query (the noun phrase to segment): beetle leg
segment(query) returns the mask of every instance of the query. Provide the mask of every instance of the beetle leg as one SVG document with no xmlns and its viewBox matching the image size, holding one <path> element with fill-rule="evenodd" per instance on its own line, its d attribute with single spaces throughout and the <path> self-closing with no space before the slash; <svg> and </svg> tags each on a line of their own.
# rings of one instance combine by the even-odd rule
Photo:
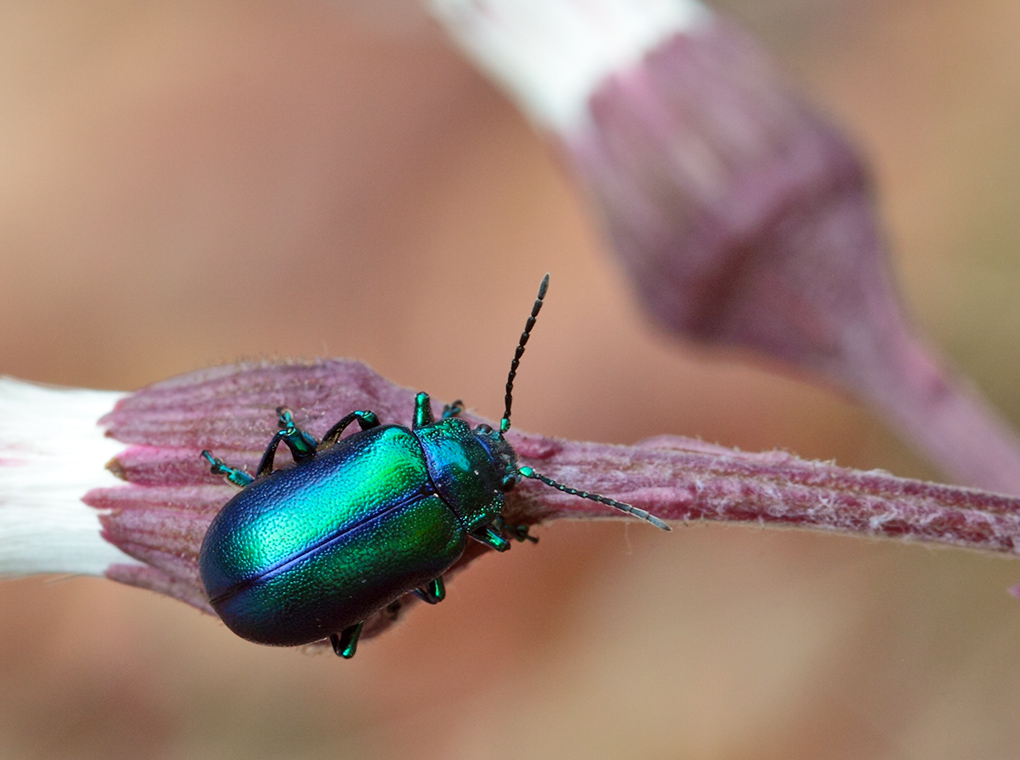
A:
<svg viewBox="0 0 1020 760">
<path fill-rule="evenodd" d="M 261 460 L 257 470 L 256 477 L 260 477 L 272 471 L 276 451 L 282 437 L 281 432 L 277 432 L 273 437 Z"/>
<path fill-rule="evenodd" d="M 257 470 L 256 477 L 261 477 L 272 472 L 275 456 L 278 446 L 281 441 L 287 445 L 291 452 L 295 462 L 303 462 L 315 457 L 316 449 L 315 438 L 294 424 L 290 410 L 283 407 L 277 408 L 278 422 L 280 429 L 273 437 L 264 454 Z"/>
<path fill-rule="evenodd" d="M 277 410 L 281 439 L 289 448 L 296 462 L 301 462 L 313 458 L 316 454 L 317 443 L 314 437 L 294 423 L 290 410 L 280 406 Z"/>
<path fill-rule="evenodd" d="M 433 424 L 435 421 L 432 409 L 429 394 L 420 391 L 416 396 L 413 424 L 413 429 L 418 429 Z"/>
<path fill-rule="evenodd" d="M 208 450 L 204 450 L 201 455 L 211 464 L 211 473 L 225 476 L 228 481 L 243 488 L 253 481 L 253 477 L 245 471 L 238 468 L 229 467 L 221 459 L 214 457 Z"/>
<path fill-rule="evenodd" d="M 509 532 L 512 538 L 520 542 L 528 541 L 537 544 L 539 540 L 538 537 L 530 535 L 529 526 L 525 525 L 507 525 L 502 517 L 497 517 L 494 523 L 501 532 L 505 530 Z"/>
<path fill-rule="evenodd" d="M 335 633 L 330 635 L 330 641 L 336 655 L 348 659 L 352 658 L 356 651 L 357 643 L 361 633 L 364 623 L 363 621 L 344 629 L 340 634 Z"/>
<path fill-rule="evenodd" d="M 336 443 L 343 431 L 356 419 L 362 431 L 376 427 L 380 425 L 380 421 L 373 411 L 358 410 L 347 415 L 329 430 L 323 438 L 318 448 L 321 450 Z"/>
<path fill-rule="evenodd" d="M 444 405 L 442 416 L 443 419 L 459 416 L 463 411 L 463 400 L 457 399 L 451 404 Z"/>
<path fill-rule="evenodd" d="M 472 538 L 487 546 L 497 551 L 502 552 L 509 550 L 511 546 L 510 542 L 496 529 L 491 526 L 487 526 L 479 529 L 467 534 Z"/>
<path fill-rule="evenodd" d="M 445 586 L 441 577 L 438 577 L 425 586 L 419 589 L 415 589 L 414 592 L 420 599 L 429 604 L 437 604 L 445 598 Z"/>
<path fill-rule="evenodd" d="M 528 541 L 536 544 L 539 542 L 539 538 L 530 534 L 528 525 L 514 525 L 509 528 L 515 539 L 521 542 Z"/>
</svg>

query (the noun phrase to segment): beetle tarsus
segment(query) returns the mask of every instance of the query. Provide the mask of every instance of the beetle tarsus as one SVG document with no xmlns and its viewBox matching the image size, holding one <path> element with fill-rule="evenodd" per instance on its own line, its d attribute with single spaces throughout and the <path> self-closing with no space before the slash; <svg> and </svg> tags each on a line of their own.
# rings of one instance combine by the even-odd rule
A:
<svg viewBox="0 0 1020 760">
<path fill-rule="evenodd" d="M 522 542 L 527 541 L 536 544 L 539 542 L 539 538 L 530 534 L 529 530 L 529 526 L 523 525 L 514 527 L 515 537 Z"/>
<path fill-rule="evenodd" d="M 349 659 L 353 657 L 356 652 L 358 640 L 364 624 L 363 621 L 344 629 L 340 634 L 335 633 L 330 635 L 330 642 L 335 654 L 345 659 Z"/>
<path fill-rule="evenodd" d="M 442 414 L 442 418 L 445 419 L 458 416 L 464 411 L 463 400 L 457 399 L 451 404 L 444 405 Z"/>
<path fill-rule="evenodd" d="M 502 517 L 498 517 L 493 521 L 493 525 L 500 534 L 504 534 L 509 533 L 510 537 L 520 542 L 528 541 L 537 544 L 539 540 L 538 537 L 530 535 L 529 526 L 525 525 L 508 525 Z"/>
<path fill-rule="evenodd" d="M 243 488 L 253 481 L 253 477 L 243 470 L 226 465 L 222 460 L 213 456 L 208 450 L 203 450 L 202 455 L 210 464 L 212 473 L 218 475 L 223 475 L 227 480 L 233 484 Z"/>
<path fill-rule="evenodd" d="M 514 539 L 520 542 L 528 541 L 535 544 L 539 543 L 539 538 L 530 534 L 528 525 L 515 525 L 513 526 L 509 526 L 509 531 Z"/>
</svg>

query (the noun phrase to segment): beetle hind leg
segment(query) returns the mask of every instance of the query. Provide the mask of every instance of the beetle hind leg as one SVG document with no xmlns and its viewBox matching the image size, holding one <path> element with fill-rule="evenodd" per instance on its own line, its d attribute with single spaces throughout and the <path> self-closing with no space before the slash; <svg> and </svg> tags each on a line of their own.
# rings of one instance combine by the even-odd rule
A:
<svg viewBox="0 0 1020 760">
<path fill-rule="evenodd" d="M 253 481 L 253 477 L 243 470 L 226 465 L 224 461 L 212 455 L 208 450 L 204 450 L 201 455 L 210 463 L 212 474 L 223 475 L 231 483 L 243 488 Z"/>
<path fill-rule="evenodd" d="M 429 604 L 437 604 L 445 598 L 445 586 L 441 576 L 430 582 L 425 586 L 414 590 L 414 593 L 425 602 Z"/>
<path fill-rule="evenodd" d="M 329 638 L 334 652 L 338 656 L 348 659 L 352 658 L 356 652 L 358 640 L 360 636 L 364 623 L 363 621 L 344 629 L 342 632 L 331 634 Z"/>
</svg>

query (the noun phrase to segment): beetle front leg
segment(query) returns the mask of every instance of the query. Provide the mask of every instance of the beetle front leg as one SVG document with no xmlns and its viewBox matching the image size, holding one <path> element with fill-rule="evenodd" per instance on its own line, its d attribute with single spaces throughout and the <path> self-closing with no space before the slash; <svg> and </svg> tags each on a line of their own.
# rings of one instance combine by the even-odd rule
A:
<svg viewBox="0 0 1020 760">
<path fill-rule="evenodd" d="M 340 436 L 344 431 L 356 419 L 362 431 L 376 427 L 381 424 L 376 414 L 372 411 L 358 410 L 347 415 L 343 418 L 326 433 L 318 447 L 320 450 L 333 445 L 337 442 Z"/>
<path fill-rule="evenodd" d="M 330 641 L 335 654 L 346 659 L 352 658 L 356 651 L 357 645 L 364 623 L 363 621 L 344 629 L 340 634 L 335 633 L 330 636 Z"/>
<path fill-rule="evenodd" d="M 539 543 L 539 538 L 530 534 L 528 525 L 515 525 L 509 527 L 509 529 L 515 539 L 521 542 L 528 541 L 535 544 Z"/>
<path fill-rule="evenodd" d="M 538 537 L 530 535 L 529 526 L 525 525 L 507 525 L 502 517 L 498 517 L 494 520 L 494 524 L 501 533 L 508 531 L 513 538 L 520 542 L 528 541 L 537 544 L 539 541 Z"/>
<path fill-rule="evenodd" d="M 254 478 L 249 474 L 243 470 L 226 465 L 221 459 L 215 457 L 207 450 L 203 450 L 201 454 L 210 464 L 212 473 L 225 476 L 228 481 L 243 488 L 252 482 Z"/>
<path fill-rule="evenodd" d="M 445 598 L 445 586 L 441 576 L 435 579 L 425 586 L 419 589 L 415 589 L 414 592 L 420 599 L 429 604 L 437 604 Z"/>
</svg>

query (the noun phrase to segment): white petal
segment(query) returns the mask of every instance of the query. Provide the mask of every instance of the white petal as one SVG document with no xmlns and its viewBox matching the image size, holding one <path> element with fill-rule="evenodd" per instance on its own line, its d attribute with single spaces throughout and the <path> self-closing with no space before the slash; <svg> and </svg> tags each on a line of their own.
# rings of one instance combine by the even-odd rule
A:
<svg viewBox="0 0 1020 760">
<path fill-rule="evenodd" d="M 676 33 L 694 32 L 711 18 L 710 11 L 697 0 L 428 0 L 432 11 L 470 58 L 497 81 L 538 125 L 566 133 L 586 123 L 588 99 L 608 75 L 636 66 L 645 54 Z"/>
<path fill-rule="evenodd" d="M 104 436 L 97 422 L 125 393 L 44 386 L 0 377 L 0 574 L 67 573 L 100 575 L 113 563 L 139 564 L 100 537 L 99 511 L 84 504 L 81 499 L 90 489 L 121 484 L 104 466 L 124 445 Z"/>
</svg>

